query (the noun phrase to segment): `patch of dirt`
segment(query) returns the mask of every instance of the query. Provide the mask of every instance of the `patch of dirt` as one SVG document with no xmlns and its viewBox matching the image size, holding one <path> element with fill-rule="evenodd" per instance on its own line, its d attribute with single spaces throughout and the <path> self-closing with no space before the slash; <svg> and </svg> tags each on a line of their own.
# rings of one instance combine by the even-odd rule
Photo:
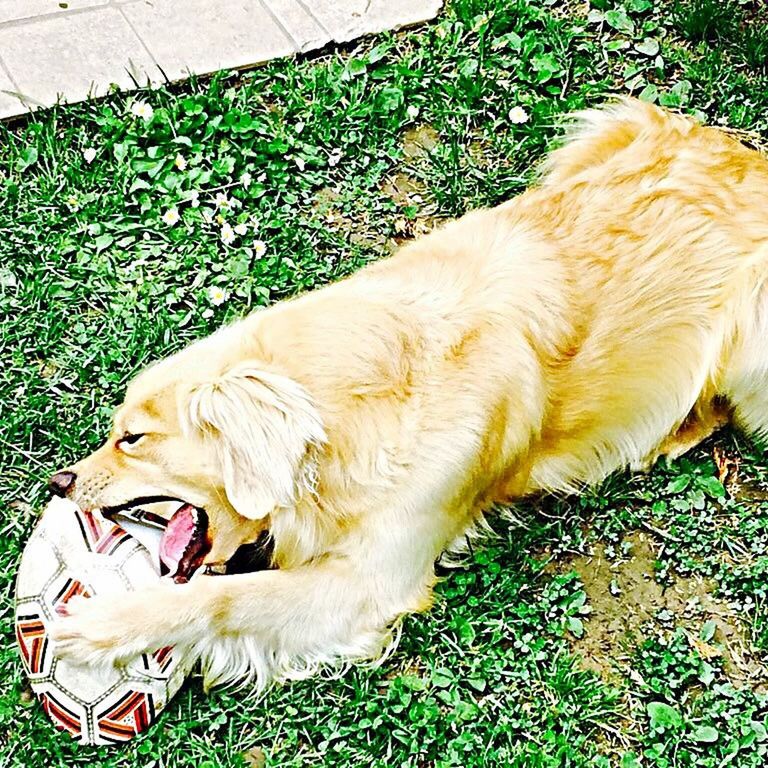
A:
<svg viewBox="0 0 768 768">
<path fill-rule="evenodd" d="M 417 237 L 427 233 L 436 227 L 440 220 L 435 214 L 434 206 L 424 202 L 430 197 L 424 182 L 408 173 L 408 169 L 423 167 L 425 160 L 439 142 L 439 133 L 427 123 L 409 128 L 403 135 L 403 152 L 404 168 L 385 180 L 381 188 L 382 193 L 391 198 L 400 208 L 413 207 L 417 209 L 416 217 L 398 217 L 395 221 L 395 243 L 400 244 L 405 240 Z"/>
<path fill-rule="evenodd" d="M 32 505 L 21 499 L 16 499 L 11 501 L 8 506 L 19 513 L 23 518 L 31 518 L 35 517 L 35 511 Z"/>
<path fill-rule="evenodd" d="M 325 222 L 329 228 L 345 231 L 350 243 L 372 250 L 389 250 L 389 245 L 386 237 L 378 228 L 371 225 L 369 212 L 361 209 L 357 215 L 350 215 L 341 210 L 343 203 L 342 196 L 338 190 L 330 187 L 325 187 L 320 189 L 315 193 L 313 207 L 315 214 Z"/>
<path fill-rule="evenodd" d="M 381 188 L 381 192 L 392 200 L 401 209 L 412 208 L 416 210 L 416 216 L 399 215 L 394 219 L 395 236 L 395 244 L 398 245 L 406 240 L 421 236 L 434 229 L 439 219 L 432 215 L 432 208 L 424 205 L 424 196 L 426 192 L 426 187 L 422 181 L 399 171 L 383 181 Z"/>
<path fill-rule="evenodd" d="M 439 134 L 431 125 L 419 125 L 407 130 L 404 134 L 403 139 L 403 153 L 405 158 L 410 160 L 416 158 L 424 157 L 429 154 L 439 142 Z"/>
<path fill-rule="evenodd" d="M 475 166 L 481 169 L 488 168 L 495 161 L 499 162 L 504 160 L 498 157 L 498 153 L 494 153 L 493 148 L 488 141 L 481 139 L 474 139 L 468 146 L 467 151 Z"/>
<path fill-rule="evenodd" d="M 713 460 L 716 466 L 718 478 L 730 496 L 740 502 L 751 503 L 759 503 L 768 499 L 768 489 L 757 479 L 744 478 L 740 470 L 741 456 L 736 452 L 716 444 L 713 448 Z"/>
<path fill-rule="evenodd" d="M 325 214 L 337 204 L 341 197 L 339 191 L 331 187 L 323 187 L 316 192 L 313 206 L 314 210 L 321 214 Z"/>
<path fill-rule="evenodd" d="M 59 372 L 59 365 L 53 361 L 39 360 L 37 362 L 40 376 L 47 379 L 52 378 Z"/>
<path fill-rule="evenodd" d="M 250 768 L 265 768 L 267 761 L 266 753 L 259 747 L 252 747 L 252 748 L 240 754 L 244 764 Z"/>
<path fill-rule="evenodd" d="M 402 172 L 398 172 L 384 181 L 382 185 L 382 192 L 389 197 L 399 206 L 419 205 L 423 202 L 424 184 L 419 180 L 411 177 Z"/>
<path fill-rule="evenodd" d="M 368 249 L 379 251 L 393 251 L 404 242 L 428 233 L 443 220 L 435 215 L 434 206 L 424 201 L 429 198 L 427 187 L 423 181 L 408 172 L 408 168 L 420 165 L 440 140 L 437 131 L 429 125 L 420 125 L 407 130 L 403 136 L 403 165 L 381 182 L 380 193 L 394 202 L 397 211 L 386 211 L 379 219 L 363 208 L 353 214 L 339 189 L 331 187 L 320 188 L 314 195 L 313 212 L 330 228 L 345 232 L 350 243 Z M 390 239 L 383 233 L 386 218 L 395 231 Z"/>
<path fill-rule="evenodd" d="M 551 4 L 548 9 L 553 18 L 566 20 L 571 22 L 575 19 L 586 19 L 588 15 L 591 5 L 589 1 L 581 0 L 565 0 L 565 2 L 555 3 Z"/>
<path fill-rule="evenodd" d="M 703 658 L 722 657 L 725 671 L 734 684 L 755 687 L 766 680 L 766 670 L 750 653 L 747 631 L 727 604 L 712 596 L 714 584 L 699 578 L 677 578 L 670 587 L 661 586 L 654 578 L 654 564 L 657 559 L 654 538 L 644 532 L 634 532 L 623 539 L 629 551 L 629 559 L 613 562 L 607 558 L 604 544 L 596 544 L 590 556 L 579 556 L 569 561 L 565 566 L 578 574 L 586 591 L 591 612 L 584 623 L 584 637 L 572 640 L 574 649 L 581 657 L 583 666 L 607 678 L 614 677 L 617 664 L 626 661 L 646 635 L 651 624 L 661 628 L 682 626 L 692 644 Z M 708 644 L 700 639 L 700 628 L 708 620 L 715 621 L 716 631 L 712 641 Z"/>
<path fill-rule="evenodd" d="M 385 680 L 390 681 L 402 676 L 409 676 L 424 677 L 427 673 L 428 669 L 422 658 L 407 658 L 397 665 L 393 663 L 388 669 L 384 675 Z"/>
</svg>

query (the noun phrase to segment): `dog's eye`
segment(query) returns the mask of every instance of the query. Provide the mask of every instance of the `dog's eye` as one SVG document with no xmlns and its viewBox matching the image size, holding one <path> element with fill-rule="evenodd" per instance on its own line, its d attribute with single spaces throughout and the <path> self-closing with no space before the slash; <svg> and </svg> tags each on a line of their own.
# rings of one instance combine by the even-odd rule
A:
<svg viewBox="0 0 768 768">
<path fill-rule="evenodd" d="M 139 433 L 135 434 L 126 434 L 118 441 L 118 445 L 122 446 L 125 445 L 134 445 L 137 443 L 145 436 L 144 433 Z"/>
</svg>

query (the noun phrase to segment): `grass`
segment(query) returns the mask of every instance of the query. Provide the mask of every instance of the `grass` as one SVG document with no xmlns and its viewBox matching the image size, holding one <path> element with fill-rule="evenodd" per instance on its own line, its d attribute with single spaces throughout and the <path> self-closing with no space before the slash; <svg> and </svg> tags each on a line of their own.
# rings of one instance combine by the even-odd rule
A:
<svg viewBox="0 0 768 768">
<path fill-rule="evenodd" d="M 715 41 L 726 38 L 734 31 L 737 19 L 735 13 L 735 4 L 727 0 L 723 2 L 719 0 L 678 0 L 674 3 L 673 12 L 673 22 L 678 31 L 687 39 L 693 41 Z"/>
<path fill-rule="evenodd" d="M 760 3 L 732 2 L 728 25 L 711 32 L 705 2 L 653 3 L 647 0 L 561 4 L 540 0 L 453 0 L 439 19 L 414 31 L 386 35 L 309 58 L 279 61 L 245 74 L 223 73 L 211 81 L 42 112 L 0 130 L 0 433 L 3 549 L 0 553 L 0 766 L 295 766 L 471 766 L 668 768 L 765 765 L 768 752 L 768 469 L 762 454 L 735 435 L 723 435 L 679 462 L 642 477 L 617 476 L 583 498 L 537 500 L 494 522 L 497 537 L 476 548 L 464 566 L 444 572 L 433 612 L 406 620 L 398 652 L 382 667 L 276 688 L 258 703 L 223 691 L 206 698 L 193 678 L 150 733 L 121 750 L 80 748 L 53 732 L 27 688 L 12 640 L 12 584 L 17 560 L 45 495 L 48 474 L 99 444 L 126 383 L 141 367 L 246 312 L 344 275 L 449 216 L 506 199 L 526 188 L 535 163 L 557 135 L 560 116 L 615 92 L 629 92 L 736 129 L 755 145 L 768 138 L 768 93 Z M 134 97 L 153 106 L 152 120 L 131 114 Z M 508 113 L 523 107 L 528 122 L 512 123 Z M 216 210 L 215 194 L 225 193 L 229 207 Z M 233 227 L 225 245 L 219 215 Z"/>
</svg>

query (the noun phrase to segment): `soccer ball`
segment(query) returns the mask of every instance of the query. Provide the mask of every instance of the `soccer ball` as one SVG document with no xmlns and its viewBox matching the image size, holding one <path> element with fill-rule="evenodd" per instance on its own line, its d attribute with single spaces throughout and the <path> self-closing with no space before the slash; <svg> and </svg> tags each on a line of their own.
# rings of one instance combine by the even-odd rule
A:
<svg viewBox="0 0 768 768">
<path fill-rule="evenodd" d="M 89 668 L 55 657 L 47 632 L 58 611 L 74 596 L 107 593 L 119 598 L 119 593 L 154 583 L 160 578 L 157 557 L 160 532 L 147 536 L 147 526 L 119 525 L 94 512 L 88 512 L 63 499 L 54 499 L 45 510 L 23 553 L 17 579 L 15 608 L 16 636 L 23 663 L 33 689 L 54 725 L 85 744 L 110 744 L 127 741 L 148 728 L 177 691 L 196 662 L 191 652 L 168 647 L 141 656 L 124 667 L 107 669 Z"/>
</svg>

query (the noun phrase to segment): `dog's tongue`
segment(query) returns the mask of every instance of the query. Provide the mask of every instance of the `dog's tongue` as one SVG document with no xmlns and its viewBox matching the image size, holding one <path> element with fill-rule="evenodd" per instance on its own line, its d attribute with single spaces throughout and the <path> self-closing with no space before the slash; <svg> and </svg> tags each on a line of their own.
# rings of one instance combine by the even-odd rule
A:
<svg viewBox="0 0 768 768">
<path fill-rule="evenodd" d="M 208 520 L 205 511 L 186 503 L 177 510 L 168 522 L 160 543 L 160 551 L 161 571 L 163 575 L 170 574 L 176 583 L 186 582 L 201 564 L 210 547 L 207 537 Z"/>
</svg>

